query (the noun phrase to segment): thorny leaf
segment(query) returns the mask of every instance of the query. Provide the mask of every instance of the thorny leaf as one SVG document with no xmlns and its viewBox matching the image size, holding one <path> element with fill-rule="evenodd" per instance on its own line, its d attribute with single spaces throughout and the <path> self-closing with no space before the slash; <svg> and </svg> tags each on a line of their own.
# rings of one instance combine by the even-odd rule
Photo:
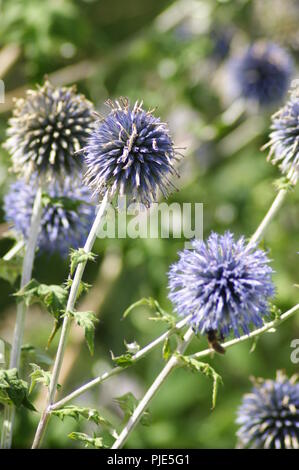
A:
<svg viewBox="0 0 299 470">
<path fill-rule="evenodd" d="M 196 359 L 189 356 L 179 355 L 181 354 L 176 354 L 178 358 L 182 363 L 182 365 L 188 368 L 192 371 L 198 371 L 202 373 L 213 380 L 212 404 L 212 409 L 214 409 L 216 404 L 217 395 L 218 389 L 219 384 L 223 384 L 222 377 L 207 363 L 201 362 Z"/>
<path fill-rule="evenodd" d="M 84 330 L 85 338 L 91 355 L 93 355 L 94 351 L 94 340 L 95 326 L 95 322 L 99 322 L 95 315 L 92 311 L 87 311 L 83 312 L 77 311 L 71 311 L 69 312 L 68 312 L 75 320 L 78 326 L 82 327 Z"/>
<path fill-rule="evenodd" d="M 71 256 L 70 273 L 72 276 L 74 272 L 77 267 L 80 263 L 85 263 L 89 261 L 95 261 L 96 257 L 95 253 L 90 252 L 86 252 L 83 248 L 80 248 L 76 250 L 72 249 L 71 252 Z"/>
<path fill-rule="evenodd" d="M 14 369 L 0 370 L 0 403 L 5 404 L 14 405 L 18 408 L 22 405 L 30 410 L 36 411 L 33 405 L 29 400 L 28 397 L 28 383 L 18 377 L 18 372 L 16 368 L 12 368 Z"/>
</svg>

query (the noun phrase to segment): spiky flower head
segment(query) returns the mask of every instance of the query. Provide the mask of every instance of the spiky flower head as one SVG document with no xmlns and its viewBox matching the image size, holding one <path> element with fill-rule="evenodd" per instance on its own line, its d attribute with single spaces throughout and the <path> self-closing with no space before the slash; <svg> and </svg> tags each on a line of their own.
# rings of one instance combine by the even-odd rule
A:
<svg viewBox="0 0 299 470">
<path fill-rule="evenodd" d="M 38 239 L 38 246 L 41 252 L 49 253 L 58 252 L 64 257 L 67 256 L 70 248 L 77 248 L 83 245 L 90 229 L 95 215 L 95 207 L 89 189 L 85 186 L 81 184 L 74 184 L 69 177 L 65 179 L 63 187 L 56 181 L 50 184 L 47 190 L 48 197 L 44 199 L 44 204 L 41 221 L 41 227 Z M 26 239 L 29 235 L 30 224 L 35 196 L 37 188 L 37 178 L 33 178 L 29 185 L 21 179 L 11 185 L 10 189 L 4 199 L 4 207 L 6 220 L 13 225 L 14 230 Z"/>
<path fill-rule="evenodd" d="M 87 168 L 85 180 L 96 195 L 103 195 L 109 188 L 111 196 L 117 194 L 121 196 L 127 196 L 129 200 L 143 203 L 148 207 L 156 198 L 159 189 L 166 197 L 173 186 L 170 179 L 175 172 L 174 165 L 177 158 L 167 126 L 158 118 L 154 117 L 151 111 L 145 111 L 142 107 L 142 103 L 136 102 L 132 107 L 128 100 L 123 98 L 114 102 L 110 101 L 106 102 L 110 108 L 110 113 L 98 123 L 85 148 L 85 161 Z"/>
<path fill-rule="evenodd" d="M 63 177 L 81 170 L 82 158 L 74 154 L 85 144 L 93 126 L 93 105 L 82 95 L 76 93 L 75 87 L 54 87 L 47 79 L 43 86 L 38 86 L 36 90 L 29 90 L 25 99 L 16 99 L 13 115 L 9 122 L 8 139 L 4 145 L 11 155 L 14 171 L 23 175 L 28 179 L 33 172 L 47 179 Z"/>
<path fill-rule="evenodd" d="M 243 55 L 232 61 L 231 66 L 233 81 L 239 95 L 244 98 L 257 103 L 261 106 L 270 106 L 282 100 L 288 88 L 293 70 L 293 66 L 291 58 L 286 51 L 274 43 L 261 41 L 255 43 L 248 48 Z"/>
<path fill-rule="evenodd" d="M 276 113 L 272 117 L 271 133 L 269 142 L 263 148 L 270 148 L 268 159 L 272 161 L 273 165 L 278 163 L 282 173 L 288 176 L 291 182 L 296 183 L 299 175 L 299 87 L 297 83 L 297 87 L 293 90 L 287 103 Z"/>
<path fill-rule="evenodd" d="M 296 381 L 296 375 L 289 379 L 283 372 L 278 372 L 275 380 L 263 380 L 255 381 L 255 385 L 251 392 L 243 397 L 243 401 L 238 411 L 237 423 L 240 427 L 237 433 L 240 447 L 258 448 L 289 449 L 294 448 L 299 449 L 299 385 Z"/>
<path fill-rule="evenodd" d="M 184 316 L 192 315 L 190 322 L 196 331 L 206 335 L 216 331 L 223 338 L 231 332 L 238 338 L 241 330 L 247 335 L 250 331 L 250 324 L 260 327 L 263 323 L 263 316 L 268 315 L 268 298 L 274 296 L 274 289 L 271 278 L 272 270 L 269 264 L 269 260 L 265 252 L 254 247 L 248 248 L 243 237 L 235 241 L 234 237 L 229 231 L 222 235 L 212 233 L 206 242 L 197 240 L 192 241 L 193 249 L 181 251 L 179 261 L 171 266 L 169 273 L 169 297 L 174 304 L 179 315 Z"/>
</svg>

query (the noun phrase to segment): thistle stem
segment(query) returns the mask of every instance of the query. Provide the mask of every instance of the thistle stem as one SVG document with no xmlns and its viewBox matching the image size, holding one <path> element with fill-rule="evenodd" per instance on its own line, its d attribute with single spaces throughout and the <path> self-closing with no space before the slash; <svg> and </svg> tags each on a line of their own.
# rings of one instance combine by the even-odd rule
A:
<svg viewBox="0 0 299 470">
<path fill-rule="evenodd" d="M 63 361 L 71 320 L 69 312 L 73 310 L 76 302 L 81 281 L 86 265 L 86 261 L 77 266 L 71 287 L 66 308 L 66 314 L 64 318 L 63 324 L 57 352 L 51 377 L 46 406 L 39 423 L 34 440 L 32 448 L 38 448 L 40 445 L 44 436 L 50 415 L 50 408 L 53 403 L 56 393 L 59 376 Z M 100 205 L 99 209 L 84 246 L 84 250 L 86 253 L 90 253 L 93 247 L 97 234 L 108 200 L 108 191 L 107 191 Z"/>
<path fill-rule="evenodd" d="M 3 256 L 3 260 L 8 261 L 9 261 L 15 257 L 21 250 L 25 245 L 25 241 L 24 240 L 20 240 Z"/>
<path fill-rule="evenodd" d="M 252 247 L 254 245 L 260 240 L 268 226 L 274 218 L 282 205 L 286 196 L 288 192 L 287 190 L 283 189 L 281 189 L 276 196 L 271 206 L 263 219 L 254 233 L 250 239 L 248 246 L 248 248 Z"/>
<path fill-rule="evenodd" d="M 37 190 L 33 207 L 29 237 L 26 244 L 25 253 L 22 270 L 21 281 L 20 287 L 22 288 L 31 280 L 34 258 L 40 226 L 40 222 L 42 213 L 42 187 L 40 186 Z M 19 368 L 22 342 L 23 340 L 25 324 L 25 320 L 27 309 L 24 302 L 22 300 L 17 306 L 17 313 L 10 360 L 10 368 Z M 1 448 L 9 448 L 11 447 L 15 410 L 13 406 L 6 405 L 4 413 L 4 417 L 1 441 Z M 11 259 L 17 251 L 10 250 L 10 252 L 6 254 L 5 259 Z"/>
<path fill-rule="evenodd" d="M 139 421 L 142 415 L 164 382 L 171 372 L 178 364 L 178 360 L 176 355 L 173 355 L 142 399 L 125 427 L 113 445 L 111 449 L 118 449 L 122 447 L 133 430 Z M 248 335 L 244 335 L 239 338 L 225 342 L 221 346 L 226 349 L 248 340 L 252 338 L 257 337 L 270 330 L 271 329 L 276 327 L 294 315 L 299 309 L 299 303 L 283 314 L 279 318 L 267 323 L 262 327 L 252 332 Z M 186 348 L 192 339 L 194 334 L 190 328 L 186 334 L 183 342 L 176 351 L 178 353 L 183 354 Z M 213 349 L 209 348 L 189 356 L 197 359 L 202 358 L 214 353 Z"/>
<path fill-rule="evenodd" d="M 66 396 L 62 399 L 51 406 L 51 411 L 58 409 L 62 407 L 69 402 L 75 398 L 76 398 L 95 386 L 100 384 L 107 380 L 113 376 L 118 374 L 124 370 L 124 367 L 117 366 L 112 369 L 108 372 L 103 373 L 102 375 L 88 382 L 82 386 Z M 136 362 L 144 357 L 156 347 L 176 332 L 184 327 L 190 319 L 191 315 L 188 316 L 176 324 L 174 328 L 172 328 L 164 333 L 140 350 L 132 356 L 132 362 Z"/>
<path fill-rule="evenodd" d="M 139 421 L 143 413 L 149 405 L 152 400 L 173 369 L 177 366 L 178 362 L 176 353 L 183 353 L 194 335 L 192 329 L 190 328 L 185 335 L 184 340 L 176 351 L 171 357 L 142 399 L 129 420 L 114 443 L 111 449 L 118 449 L 122 447 Z M 266 229 L 275 216 L 283 202 L 287 192 L 286 190 L 280 190 L 270 208 L 250 240 L 248 246 L 249 248 L 260 240 Z M 196 357 L 200 357 L 205 356 L 211 353 L 210 348 L 197 354 Z M 273 324 L 266 329 L 264 325 L 260 334 L 274 326 Z M 242 340 L 238 339 L 233 341 L 233 344 L 236 344 Z M 292 313 L 297 310 L 299 306 L 297 306 L 292 309 Z M 275 325 L 279 323 L 277 319 L 275 324 Z M 247 335 L 246 338 L 251 337 Z"/>
<path fill-rule="evenodd" d="M 137 406 L 129 420 L 114 443 L 111 449 L 118 449 L 122 447 L 131 433 L 138 423 L 143 413 L 146 409 L 160 388 L 174 368 L 178 365 L 178 360 L 177 355 L 173 354 L 167 363 L 153 383 Z M 189 328 L 185 334 L 183 340 L 176 350 L 177 354 L 183 354 L 187 347 L 191 341 L 194 335 L 193 329 Z"/>
<path fill-rule="evenodd" d="M 107 380 L 113 376 L 118 374 L 125 370 L 123 367 L 118 366 L 112 369 L 108 372 L 105 372 L 100 376 L 88 382 L 79 388 L 69 394 L 62 399 L 51 406 L 51 411 L 59 409 L 74 399 L 83 394 L 95 386 L 100 384 Z M 299 303 L 284 313 L 278 318 L 270 322 L 268 322 L 262 327 L 253 331 L 248 335 L 244 335 L 239 338 L 225 342 L 221 346 L 226 349 L 239 344 L 250 339 L 255 338 L 272 329 L 275 328 L 295 314 L 299 309 Z M 134 363 L 143 358 L 157 346 L 174 333 L 174 329 L 171 329 L 154 340 L 135 354 L 131 359 Z M 197 358 L 205 357 L 215 352 L 211 347 L 191 355 L 190 357 Z M 177 323 L 175 329 L 179 330 L 185 326 L 191 316 L 187 316 L 183 321 Z"/>
<path fill-rule="evenodd" d="M 239 338 L 234 339 L 226 342 L 220 345 L 225 349 L 227 349 L 250 339 L 258 337 L 264 333 L 278 326 L 291 317 L 299 310 L 299 304 L 297 304 L 287 311 L 278 318 L 272 321 L 265 324 L 260 328 L 253 331 L 248 335 L 244 335 Z M 190 357 L 195 358 L 200 358 L 210 355 L 214 350 L 210 348 L 197 352 Z"/>
</svg>

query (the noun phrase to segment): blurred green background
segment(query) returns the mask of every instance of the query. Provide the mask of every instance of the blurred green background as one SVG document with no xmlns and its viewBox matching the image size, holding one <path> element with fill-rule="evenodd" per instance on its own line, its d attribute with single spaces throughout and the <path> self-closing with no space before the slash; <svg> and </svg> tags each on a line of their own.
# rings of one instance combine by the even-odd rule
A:
<svg viewBox="0 0 299 470">
<path fill-rule="evenodd" d="M 87 95 L 100 110 L 108 97 L 128 96 L 131 100 L 143 99 L 146 107 L 158 107 L 156 112 L 168 122 L 177 146 L 186 148 L 180 167 L 179 192 L 171 196 L 170 202 L 204 202 L 204 237 L 212 230 L 222 232 L 229 229 L 239 235 L 250 236 L 270 205 L 275 193 L 273 181 L 280 177 L 279 170 L 266 162 L 266 154 L 259 149 L 267 141 L 272 110 L 249 109 L 234 118 L 226 72 L 230 59 L 239 49 L 260 38 L 270 39 L 287 48 L 296 63 L 299 50 L 299 8 L 296 0 L 177 0 L 1 0 L 0 75 L 6 86 L 6 102 L 0 105 L 0 141 L 4 140 L 14 96 L 22 96 L 25 90 L 42 81 L 46 73 L 56 85 L 77 83 L 79 90 Z M 249 376 L 274 377 L 276 369 L 284 369 L 289 373 L 296 372 L 296 365 L 290 362 L 291 340 L 299 337 L 299 315 L 281 327 L 277 333 L 263 335 L 253 353 L 249 353 L 252 344 L 247 342 L 209 360 L 224 379 L 224 386 L 220 388 L 216 409 L 211 412 L 211 382 L 203 376 L 177 370 L 168 380 L 150 407 L 151 426 L 139 425 L 127 442 L 127 447 L 162 448 L 233 448 L 236 444 L 235 415 L 243 394 L 251 388 Z M 89 264 L 84 279 L 96 286 L 82 302 L 98 314 L 100 320 L 96 332 L 95 354 L 92 359 L 79 333 L 74 327 L 66 356 L 66 367 L 61 381 L 64 394 L 112 365 L 110 351 L 117 355 L 125 351 L 124 340 L 144 345 L 164 331 L 164 326 L 148 320 L 149 310 L 141 307 L 125 320 L 121 320 L 124 310 L 140 297 L 153 296 L 164 308 L 172 310 L 167 295 L 167 273 L 169 265 L 177 259 L 177 251 L 183 248 L 184 241 L 176 239 L 144 240 L 98 240 L 95 249 L 99 256 L 96 263 Z M 298 277 L 299 191 L 295 189 L 266 233 L 264 244 L 273 260 L 278 307 L 283 311 L 298 303 Z M 137 365 L 79 398 L 77 403 L 98 408 L 115 422 L 121 420 L 121 411 L 112 399 L 131 390 L 140 399 L 163 365 L 161 350 L 157 349 Z M 26 342 L 39 348 L 37 358 L 28 347 L 23 354 L 23 374 L 28 373 L 27 363 L 38 362 L 45 368 L 45 346 L 52 322 L 48 313 L 35 306 L 30 309 L 26 326 Z M 44 445 L 53 448 L 80 447 L 66 435 L 74 430 L 91 433 L 98 430 L 92 425 L 67 419 L 63 423 L 53 416 Z M 15 318 L 14 292 L 17 288 L 0 279 L 0 337 L 10 342 Z M 67 278 L 68 262 L 57 257 L 38 256 L 34 269 L 34 277 L 44 283 L 61 283 Z M 39 415 L 23 410 L 18 414 L 14 447 L 29 447 Z M 9 173 L 9 155 L 0 147 L 0 194 L 1 200 L 14 176 Z M 4 235 L 8 231 L 0 208 L 1 256 L 9 249 L 13 242 Z M 206 347 L 206 339 L 193 341 L 190 351 Z M 57 339 L 46 354 L 53 357 Z M 42 389 L 35 392 L 39 409 Z"/>
</svg>

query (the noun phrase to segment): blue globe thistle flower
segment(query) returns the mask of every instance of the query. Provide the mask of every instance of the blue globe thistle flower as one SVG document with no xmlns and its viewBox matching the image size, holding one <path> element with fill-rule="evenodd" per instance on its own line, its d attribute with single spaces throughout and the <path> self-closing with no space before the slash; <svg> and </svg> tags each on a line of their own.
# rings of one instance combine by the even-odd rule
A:
<svg viewBox="0 0 299 470">
<path fill-rule="evenodd" d="M 269 260 L 265 252 L 254 247 L 249 250 L 243 237 L 235 241 L 233 236 L 229 231 L 222 235 L 212 233 L 206 242 L 197 240 L 192 241 L 193 250 L 184 250 L 179 254 L 180 260 L 171 266 L 169 273 L 169 296 L 180 316 L 192 315 L 190 322 L 195 330 L 203 334 L 219 333 L 222 339 L 232 331 L 235 336 L 239 338 L 241 329 L 245 334 L 249 334 L 251 324 L 259 328 L 263 323 L 263 317 L 268 314 L 268 298 L 274 296 L 274 288 L 271 278 L 272 270 L 269 266 Z"/>
<path fill-rule="evenodd" d="M 244 396 L 242 404 L 238 411 L 237 423 L 241 426 L 237 433 L 240 447 L 285 449 L 299 448 L 299 384 L 295 383 L 296 377 L 289 379 L 281 372 L 278 371 L 276 380 L 265 380 L 256 382 L 252 391 Z"/>
<path fill-rule="evenodd" d="M 258 41 L 248 48 L 244 54 L 239 58 L 232 61 L 231 66 L 231 70 L 235 86 L 239 95 L 244 98 L 256 102 L 261 106 L 270 106 L 282 100 L 288 88 L 293 70 L 293 66 L 291 58 L 284 49 L 275 44 L 270 42 Z"/>
<path fill-rule="evenodd" d="M 103 195 L 109 188 L 111 196 L 115 195 L 126 196 L 131 200 L 142 203 L 148 206 L 156 200 L 158 189 L 162 192 L 164 196 L 168 195 L 170 189 L 174 187 L 171 182 L 170 177 L 176 172 L 173 166 L 177 158 L 166 124 L 161 122 L 159 118 L 154 117 L 150 111 L 146 112 L 142 107 L 142 103 L 136 102 L 132 108 L 125 98 L 115 102 L 109 101 L 107 103 L 111 109 L 110 113 L 100 121 L 89 139 L 88 144 L 85 148 L 85 162 L 87 166 L 87 172 L 85 176 L 85 181 L 96 195 Z"/>
<path fill-rule="evenodd" d="M 274 164 L 279 163 L 279 166 L 282 173 L 288 176 L 291 181 L 295 184 L 297 182 L 299 173 L 299 86 L 291 94 L 290 98 L 287 102 L 285 106 L 272 116 L 272 123 L 271 127 L 270 140 L 263 148 L 264 149 L 270 147 L 268 158 Z"/>
<path fill-rule="evenodd" d="M 45 252 L 51 254 L 58 251 L 63 257 L 67 257 L 70 248 L 77 248 L 83 245 L 90 229 L 95 215 L 95 210 L 89 189 L 81 184 L 76 184 L 72 183 L 70 178 L 66 178 L 63 187 L 57 182 L 51 183 L 46 191 L 49 196 L 49 200 L 43 209 L 41 221 L 41 227 L 38 239 L 38 246 L 41 252 Z M 4 207 L 6 219 L 9 223 L 12 223 L 15 230 L 28 239 L 32 212 L 36 191 L 36 178 L 34 178 L 33 183 L 29 184 L 22 180 L 13 183 L 4 199 Z"/>
<path fill-rule="evenodd" d="M 233 30 L 229 28 L 225 28 L 215 24 L 213 28 L 210 32 L 210 36 L 212 48 L 211 55 L 216 61 L 223 61 L 228 55 L 230 51 L 231 42 L 233 37 Z"/>
<path fill-rule="evenodd" d="M 43 86 L 38 86 L 37 90 L 29 90 L 25 99 L 18 99 L 15 104 L 13 115 L 9 122 L 8 138 L 4 146 L 12 156 L 13 167 L 14 171 L 23 175 L 28 179 L 31 174 L 35 173 L 48 179 L 60 177 L 82 171 L 82 158 L 74 155 L 86 142 L 94 123 L 93 106 L 83 95 L 77 94 L 75 87 L 55 87 L 47 80 Z"/>
</svg>

